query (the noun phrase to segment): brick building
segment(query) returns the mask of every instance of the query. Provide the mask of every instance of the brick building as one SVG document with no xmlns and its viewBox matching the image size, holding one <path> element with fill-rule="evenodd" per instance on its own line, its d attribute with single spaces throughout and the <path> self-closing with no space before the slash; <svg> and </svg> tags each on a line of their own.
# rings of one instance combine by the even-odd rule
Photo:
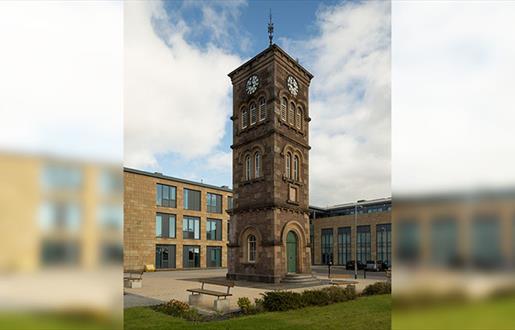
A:
<svg viewBox="0 0 515 330">
<path fill-rule="evenodd" d="M 391 216 L 391 198 L 386 198 L 354 203 L 350 203 L 324 208 L 310 206 L 311 237 L 313 256 L 312 262 L 317 265 L 326 264 L 330 261 L 335 265 L 344 265 L 351 260 L 355 260 L 355 253 L 358 261 L 365 262 L 369 260 L 385 261 L 391 267 L 392 253 Z M 355 220 L 355 211 L 358 215 Z"/>
<path fill-rule="evenodd" d="M 171 177 L 158 173 L 151 173 L 125 167 L 124 172 L 125 187 L 124 196 L 124 268 L 129 269 L 140 268 L 146 265 L 155 265 L 156 269 L 205 268 L 227 266 L 227 239 L 229 215 L 226 210 L 232 207 L 232 191 L 227 187 L 219 187 Z"/>
<path fill-rule="evenodd" d="M 229 74 L 233 85 L 233 155 L 233 173 L 234 207 L 232 211 L 229 250 L 228 278 L 268 282 L 279 282 L 289 273 L 311 273 L 311 263 L 309 237 L 309 143 L 309 87 L 312 75 L 277 45 L 271 44 L 268 48 Z"/>
</svg>

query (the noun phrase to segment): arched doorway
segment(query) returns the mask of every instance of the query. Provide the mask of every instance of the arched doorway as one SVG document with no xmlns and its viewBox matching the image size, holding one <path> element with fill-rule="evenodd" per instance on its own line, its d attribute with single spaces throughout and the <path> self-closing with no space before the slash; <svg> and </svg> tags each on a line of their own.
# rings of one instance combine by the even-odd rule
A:
<svg viewBox="0 0 515 330">
<path fill-rule="evenodd" d="M 293 231 L 289 231 L 287 235 L 287 239 L 286 243 L 287 247 L 287 272 L 290 273 L 296 273 L 297 271 L 297 241 L 297 236 Z"/>
</svg>

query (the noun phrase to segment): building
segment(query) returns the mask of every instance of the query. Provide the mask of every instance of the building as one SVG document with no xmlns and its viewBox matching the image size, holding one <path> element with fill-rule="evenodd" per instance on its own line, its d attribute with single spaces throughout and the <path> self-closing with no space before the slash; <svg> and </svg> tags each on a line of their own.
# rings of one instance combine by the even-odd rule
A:
<svg viewBox="0 0 515 330">
<path fill-rule="evenodd" d="M 270 43 L 269 47 L 229 74 L 233 87 L 233 156 L 233 173 L 234 207 L 232 211 L 229 250 L 228 278 L 268 282 L 279 282 L 289 273 L 311 273 L 311 263 L 309 235 L 309 121 L 309 87 L 312 75 L 277 45 Z"/>
<path fill-rule="evenodd" d="M 154 265 L 156 269 L 211 268 L 227 266 L 227 237 L 229 222 L 228 209 L 232 208 L 232 191 L 226 186 L 219 187 L 171 177 L 158 173 L 152 173 L 133 169 L 125 168 L 124 173 L 125 186 L 124 197 L 124 269 L 131 269 L 141 268 L 148 265 Z"/>
<path fill-rule="evenodd" d="M 330 261 L 335 265 L 346 265 L 347 261 L 355 260 L 355 253 L 358 261 L 365 263 L 369 260 L 382 261 L 391 266 L 392 254 L 391 213 L 392 205 L 390 197 L 355 203 L 350 203 L 324 208 L 310 206 L 311 237 L 313 256 L 313 265 L 327 265 Z"/>
</svg>

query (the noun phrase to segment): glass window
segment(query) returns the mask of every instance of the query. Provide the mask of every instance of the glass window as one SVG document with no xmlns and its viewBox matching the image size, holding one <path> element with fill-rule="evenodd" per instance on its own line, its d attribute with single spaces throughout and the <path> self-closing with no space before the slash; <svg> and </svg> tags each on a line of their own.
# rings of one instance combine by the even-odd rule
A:
<svg viewBox="0 0 515 330">
<path fill-rule="evenodd" d="M 285 173 L 286 177 L 289 178 L 291 177 L 291 154 L 289 153 L 288 152 L 286 156 Z"/>
<path fill-rule="evenodd" d="M 257 113 L 256 106 L 253 102 L 250 106 L 250 124 L 253 125 L 257 122 Z"/>
<path fill-rule="evenodd" d="M 207 240 L 222 240 L 222 221 L 217 219 L 209 219 L 207 220 L 206 231 L 206 236 Z"/>
<path fill-rule="evenodd" d="M 298 181 L 299 179 L 299 160 L 298 156 L 295 155 L 294 157 L 293 168 L 293 176 L 294 180 Z"/>
<path fill-rule="evenodd" d="M 432 220 L 430 232 L 431 252 L 431 262 L 436 265 L 445 266 L 451 266 L 458 261 L 458 246 L 457 244 L 458 240 L 457 223 L 455 219 L 446 216 L 444 217 L 438 217 Z"/>
<path fill-rule="evenodd" d="M 250 180 L 251 176 L 251 161 L 250 156 L 247 155 L 245 161 L 245 180 Z"/>
<path fill-rule="evenodd" d="M 376 260 L 386 263 L 390 268 L 391 264 L 391 224 L 377 224 L 376 227 L 376 244 L 377 256 Z"/>
<path fill-rule="evenodd" d="M 108 169 L 103 169 L 99 177 L 99 181 L 100 191 L 104 194 L 119 194 L 123 193 L 123 177 L 121 171 Z"/>
<path fill-rule="evenodd" d="M 357 226 L 357 240 L 356 244 L 357 252 L 357 260 L 365 264 L 369 260 L 371 260 L 371 240 L 370 225 L 364 225 L 362 226 Z"/>
<path fill-rule="evenodd" d="M 259 152 L 258 151 L 255 155 L 255 167 L 254 165 L 255 173 L 255 177 L 257 178 L 261 176 L 261 156 Z"/>
<path fill-rule="evenodd" d="M 184 209 L 189 210 L 200 211 L 201 207 L 201 195 L 200 191 L 192 190 L 184 188 Z"/>
<path fill-rule="evenodd" d="M 249 235 L 247 241 L 248 239 L 248 261 L 251 262 L 255 262 L 256 260 L 256 247 L 257 249 L 256 242 L 256 237 L 253 235 Z"/>
<path fill-rule="evenodd" d="M 176 208 L 176 188 L 177 187 L 160 184 L 156 184 L 156 204 L 157 206 L 166 207 Z"/>
<path fill-rule="evenodd" d="M 403 219 L 398 222 L 395 228 L 396 234 L 397 260 L 404 262 L 415 262 L 418 260 L 420 253 L 420 228 L 419 224 L 416 220 L 412 219 Z"/>
<path fill-rule="evenodd" d="M 222 213 L 222 196 L 217 194 L 209 193 L 207 193 L 207 212 L 214 213 Z"/>
<path fill-rule="evenodd" d="M 172 238 L 176 238 L 176 218 L 174 214 L 156 213 L 156 237 Z"/>
<path fill-rule="evenodd" d="M 351 253 L 351 227 L 339 227 L 338 230 L 338 265 L 345 265 L 348 261 L 352 260 Z"/>
<path fill-rule="evenodd" d="M 200 218 L 196 217 L 186 216 L 183 219 L 183 239 L 200 239 Z"/>
<path fill-rule="evenodd" d="M 41 180 L 43 188 L 50 190 L 56 189 L 73 190 L 77 190 L 82 187 L 83 179 L 83 173 L 80 167 L 74 165 L 68 164 L 52 164 L 44 166 L 42 173 Z"/>
<path fill-rule="evenodd" d="M 246 128 L 248 125 L 248 113 L 246 109 L 244 109 L 242 110 L 241 125 L 242 129 Z"/>
<path fill-rule="evenodd" d="M 296 123 L 296 127 L 299 129 L 303 128 L 302 127 L 302 112 L 300 108 L 297 109 Z"/>
<path fill-rule="evenodd" d="M 288 120 L 289 124 L 294 125 L 295 117 L 295 105 L 292 103 L 290 103 L 289 111 L 288 116 Z"/>
<path fill-rule="evenodd" d="M 155 264 L 157 269 L 176 268 L 176 245 L 166 245 L 160 244 L 156 246 L 156 262 Z"/>
<path fill-rule="evenodd" d="M 228 202 L 228 208 L 229 210 L 233 209 L 233 198 L 232 196 L 228 196 L 227 198 Z"/>
<path fill-rule="evenodd" d="M 198 246 L 189 246 L 185 245 L 183 249 L 183 267 L 186 268 L 196 268 L 200 267 L 200 247 Z"/>
<path fill-rule="evenodd" d="M 222 248 L 220 247 L 212 247 L 208 246 L 207 249 L 207 267 L 221 267 L 221 254 Z"/>
<path fill-rule="evenodd" d="M 266 118 L 266 103 L 265 98 L 261 97 L 259 103 L 259 115 L 260 121 L 265 120 Z"/>
<path fill-rule="evenodd" d="M 281 101 L 281 119 L 284 121 L 286 121 L 287 113 L 287 102 L 286 98 L 283 98 Z"/>
<path fill-rule="evenodd" d="M 480 214 L 473 217 L 473 218 L 471 235 L 472 233 L 472 261 L 475 266 L 482 268 L 494 268 L 499 266 L 503 263 L 501 248 L 501 229 L 499 219 L 495 214 Z"/>
<path fill-rule="evenodd" d="M 328 263 L 333 261 L 333 231 L 332 227 L 327 229 L 322 229 L 321 234 L 321 246 L 322 260 L 322 264 L 328 264 Z"/>
<path fill-rule="evenodd" d="M 60 232 L 65 231 L 71 233 L 76 233 L 80 230 L 82 223 L 82 211 L 79 202 L 53 201 L 46 201 L 48 202 L 43 202 L 40 208 L 39 224 L 41 229 L 46 232 L 54 232 L 52 231 Z"/>
</svg>

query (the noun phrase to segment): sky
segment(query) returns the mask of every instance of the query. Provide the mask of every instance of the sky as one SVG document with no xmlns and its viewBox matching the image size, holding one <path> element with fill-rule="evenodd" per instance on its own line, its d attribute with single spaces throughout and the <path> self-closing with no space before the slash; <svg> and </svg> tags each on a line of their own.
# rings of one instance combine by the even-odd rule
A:
<svg viewBox="0 0 515 330">
<path fill-rule="evenodd" d="M 267 25 L 271 8 L 274 25 L 274 41 L 314 74 L 310 93 L 310 204 L 320 206 L 332 205 L 360 199 L 370 199 L 390 196 L 390 8 L 387 2 L 301 1 L 292 6 L 290 1 L 233 1 L 227 2 L 176 1 L 170 2 L 126 2 L 124 40 L 125 53 L 124 74 L 125 166 L 216 185 L 232 185 L 231 161 L 232 123 L 229 119 L 232 113 L 231 86 L 227 74 L 268 46 Z"/>
</svg>

